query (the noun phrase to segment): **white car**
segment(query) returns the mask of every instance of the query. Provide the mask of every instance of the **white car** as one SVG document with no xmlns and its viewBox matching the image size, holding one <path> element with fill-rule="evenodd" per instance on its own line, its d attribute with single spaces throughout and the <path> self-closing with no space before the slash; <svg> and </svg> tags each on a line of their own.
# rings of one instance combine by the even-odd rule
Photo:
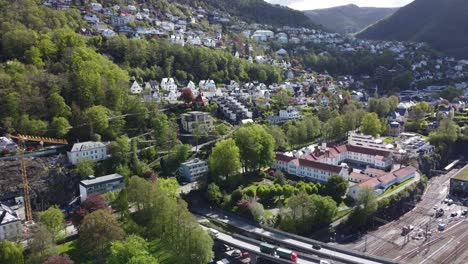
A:
<svg viewBox="0 0 468 264">
<path fill-rule="evenodd" d="M 210 229 L 210 230 L 217 239 L 219 236 L 219 231 L 218 231 L 215 229 Z"/>
</svg>

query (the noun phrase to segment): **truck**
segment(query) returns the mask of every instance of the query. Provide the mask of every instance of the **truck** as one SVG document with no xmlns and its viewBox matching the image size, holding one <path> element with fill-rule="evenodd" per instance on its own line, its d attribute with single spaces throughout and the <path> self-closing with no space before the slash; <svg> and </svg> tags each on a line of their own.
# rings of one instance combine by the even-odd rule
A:
<svg viewBox="0 0 468 264">
<path fill-rule="evenodd" d="M 263 253 L 271 255 L 276 255 L 280 257 L 281 258 L 289 260 L 293 262 L 297 262 L 297 253 L 293 251 L 273 245 L 266 243 L 261 243 L 260 246 L 260 251 Z"/>
<path fill-rule="evenodd" d="M 406 225 L 408 226 L 404 226 L 402 230 L 402 235 L 406 235 L 411 232 L 414 228 L 414 226 L 410 225 Z"/>
</svg>

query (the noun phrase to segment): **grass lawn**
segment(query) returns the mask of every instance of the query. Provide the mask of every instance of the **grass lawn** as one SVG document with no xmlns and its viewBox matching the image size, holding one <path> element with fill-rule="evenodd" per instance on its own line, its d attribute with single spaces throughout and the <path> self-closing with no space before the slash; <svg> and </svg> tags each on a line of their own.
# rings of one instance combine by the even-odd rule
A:
<svg viewBox="0 0 468 264">
<path fill-rule="evenodd" d="M 336 221 L 336 220 L 341 218 L 349 214 L 352 210 L 351 208 L 349 209 L 343 210 L 338 212 L 334 218 L 333 217 L 332 221 Z"/>
<path fill-rule="evenodd" d="M 394 185 L 385 191 L 382 195 L 385 195 L 390 193 L 403 187 L 410 182 L 411 182 L 412 179 L 413 178 L 409 179 L 403 182 L 398 185 Z"/>
<path fill-rule="evenodd" d="M 398 138 L 397 137 L 393 137 L 387 136 L 388 137 L 384 137 L 383 140 L 385 143 L 390 144 L 394 143 Z"/>
</svg>

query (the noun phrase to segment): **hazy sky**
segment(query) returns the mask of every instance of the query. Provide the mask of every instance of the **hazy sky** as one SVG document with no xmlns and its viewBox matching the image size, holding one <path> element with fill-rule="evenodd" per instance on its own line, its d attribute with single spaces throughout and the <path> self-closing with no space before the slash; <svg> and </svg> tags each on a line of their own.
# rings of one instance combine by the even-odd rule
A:
<svg viewBox="0 0 468 264">
<path fill-rule="evenodd" d="M 285 5 L 295 9 L 302 10 L 308 10 L 322 8 L 326 8 L 336 6 L 351 4 L 352 3 L 362 7 L 400 7 L 405 5 L 415 0 L 264 0 L 270 3 L 277 4 Z"/>
</svg>

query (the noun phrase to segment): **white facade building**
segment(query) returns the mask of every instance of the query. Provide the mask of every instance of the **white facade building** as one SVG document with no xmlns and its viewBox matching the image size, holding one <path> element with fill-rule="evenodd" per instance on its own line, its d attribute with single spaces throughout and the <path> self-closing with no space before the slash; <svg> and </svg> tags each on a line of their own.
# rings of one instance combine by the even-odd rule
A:
<svg viewBox="0 0 468 264">
<path fill-rule="evenodd" d="M 16 151 L 18 147 L 17 145 L 14 141 L 9 138 L 5 137 L 0 137 L 0 153 L 4 151 L 6 151 L 9 153 L 11 153 L 16 152 Z"/>
<path fill-rule="evenodd" d="M 301 115 L 299 111 L 295 108 L 291 106 L 290 106 L 285 109 L 279 111 L 279 117 L 283 120 L 288 120 L 297 119 L 301 117 Z"/>
<path fill-rule="evenodd" d="M 207 132 L 211 131 L 214 129 L 213 124 L 213 120 L 211 116 L 207 113 L 205 112 L 193 111 L 181 115 L 181 122 L 183 130 L 188 131 L 186 132 L 192 133 L 194 129 L 197 125 L 201 126 L 205 128 Z"/>
<path fill-rule="evenodd" d="M 181 164 L 180 169 L 179 167 L 180 176 L 185 180 L 189 182 L 193 182 L 194 181 L 198 178 L 202 176 L 207 175 L 208 171 L 208 164 L 206 161 L 198 159 L 192 159 Z"/>
<path fill-rule="evenodd" d="M 304 159 L 291 157 L 281 154 L 277 154 L 274 163 L 272 167 L 280 170 L 292 175 L 300 177 L 310 181 L 314 181 L 327 182 L 329 177 L 333 175 L 339 175 L 343 177 L 347 182 L 348 178 L 348 166 L 345 164 L 338 166 Z"/>
<path fill-rule="evenodd" d="M 117 192 L 121 190 L 125 185 L 125 179 L 122 175 L 118 174 L 113 174 L 100 177 L 89 176 L 87 180 L 83 180 L 79 182 L 80 198 L 81 202 L 85 201 L 87 197 L 91 194 L 96 193 Z"/>
<path fill-rule="evenodd" d="M 107 157 L 107 147 L 103 142 L 99 142 L 87 141 L 89 142 L 75 143 L 70 152 L 67 152 L 68 159 L 71 164 L 75 165 L 82 159 L 88 159 L 96 161 L 105 160 Z"/>
<path fill-rule="evenodd" d="M 143 89 L 142 88 L 138 83 L 137 81 L 133 81 L 133 82 L 130 88 L 130 92 L 133 94 L 141 94 Z"/>
<path fill-rule="evenodd" d="M 164 91 L 174 91 L 174 93 L 177 89 L 177 86 L 173 78 L 163 78 L 160 85 L 161 87 Z"/>
<path fill-rule="evenodd" d="M 9 240 L 15 240 L 20 237 L 23 231 L 21 220 L 13 210 L 9 207 L 5 205 L 0 203 L 0 241 Z"/>
</svg>

